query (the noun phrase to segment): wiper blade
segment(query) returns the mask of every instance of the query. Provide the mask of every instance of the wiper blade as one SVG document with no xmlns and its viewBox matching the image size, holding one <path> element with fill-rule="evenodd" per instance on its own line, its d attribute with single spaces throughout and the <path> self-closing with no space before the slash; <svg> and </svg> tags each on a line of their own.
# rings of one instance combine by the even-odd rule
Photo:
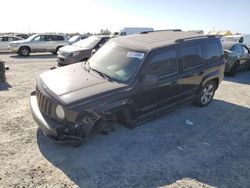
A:
<svg viewBox="0 0 250 188">
<path fill-rule="evenodd" d="M 102 77 L 112 82 L 113 81 L 111 77 L 104 73 L 93 68 L 89 68 L 92 70 L 96 72 Z"/>
</svg>

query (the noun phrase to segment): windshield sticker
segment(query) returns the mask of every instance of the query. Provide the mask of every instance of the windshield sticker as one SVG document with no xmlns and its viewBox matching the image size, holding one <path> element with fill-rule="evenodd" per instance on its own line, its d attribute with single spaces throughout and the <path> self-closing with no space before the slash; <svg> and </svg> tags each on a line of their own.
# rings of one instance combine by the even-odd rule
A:
<svg viewBox="0 0 250 188">
<path fill-rule="evenodd" d="M 143 60 L 144 54 L 145 53 L 135 52 L 128 52 L 127 55 L 127 57 L 136 58 L 141 60 L 142 58 Z"/>
</svg>

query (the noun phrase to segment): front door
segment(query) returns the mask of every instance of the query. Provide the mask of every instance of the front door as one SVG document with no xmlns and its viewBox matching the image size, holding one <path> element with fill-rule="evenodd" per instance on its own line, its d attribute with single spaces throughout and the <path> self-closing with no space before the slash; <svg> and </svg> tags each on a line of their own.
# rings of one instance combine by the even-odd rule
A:
<svg viewBox="0 0 250 188">
<path fill-rule="evenodd" d="M 177 50 L 171 50 L 165 49 L 153 55 L 149 58 L 148 63 L 143 69 L 142 78 L 141 80 L 148 75 L 152 75 L 157 76 L 158 83 L 150 88 L 144 88 L 139 80 L 138 97 L 137 112 L 137 116 L 139 116 L 175 102 L 179 94 L 180 90 L 179 82 L 178 77 L 178 73 L 179 67 L 177 59 Z"/>
<path fill-rule="evenodd" d="M 47 45 L 45 39 L 45 35 L 40 35 L 36 36 L 32 41 L 31 46 L 33 52 L 41 52 L 46 51 Z"/>
</svg>

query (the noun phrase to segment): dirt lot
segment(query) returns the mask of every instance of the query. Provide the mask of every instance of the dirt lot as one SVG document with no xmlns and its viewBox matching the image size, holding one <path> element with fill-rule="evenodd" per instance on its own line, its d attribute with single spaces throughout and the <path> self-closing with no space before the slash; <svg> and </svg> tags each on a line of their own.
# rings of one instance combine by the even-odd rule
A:
<svg viewBox="0 0 250 188">
<path fill-rule="evenodd" d="M 35 89 L 35 79 L 39 73 L 43 72 L 56 65 L 55 56 L 48 54 L 36 54 L 24 59 L 12 54 L 0 54 L 0 58 L 11 68 L 7 73 L 8 84 L 0 84 L 0 136 L 0 187 L 137 187 L 179 187 L 183 186 L 198 187 L 250 187 L 250 72 L 243 72 L 232 78 L 225 78 L 218 90 L 214 100 L 208 107 L 200 108 L 190 105 L 141 126 L 133 130 L 129 130 L 123 127 L 117 127 L 115 131 L 109 135 L 92 134 L 84 145 L 78 148 L 54 144 L 47 140 L 38 129 L 29 112 L 29 94 Z M 190 120 L 195 124 L 189 126 L 185 124 L 185 120 Z"/>
</svg>

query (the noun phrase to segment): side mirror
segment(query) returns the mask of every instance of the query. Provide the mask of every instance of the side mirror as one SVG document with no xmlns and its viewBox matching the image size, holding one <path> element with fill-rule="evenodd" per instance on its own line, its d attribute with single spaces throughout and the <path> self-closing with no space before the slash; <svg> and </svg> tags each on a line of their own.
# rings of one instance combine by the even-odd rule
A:
<svg viewBox="0 0 250 188">
<path fill-rule="evenodd" d="M 152 88 L 158 85 L 158 76 L 154 75 L 147 75 L 141 79 L 141 84 L 143 88 Z"/>
<path fill-rule="evenodd" d="M 95 55 L 96 50 L 97 49 L 93 49 L 91 52 L 91 57 L 94 53 Z"/>
</svg>

